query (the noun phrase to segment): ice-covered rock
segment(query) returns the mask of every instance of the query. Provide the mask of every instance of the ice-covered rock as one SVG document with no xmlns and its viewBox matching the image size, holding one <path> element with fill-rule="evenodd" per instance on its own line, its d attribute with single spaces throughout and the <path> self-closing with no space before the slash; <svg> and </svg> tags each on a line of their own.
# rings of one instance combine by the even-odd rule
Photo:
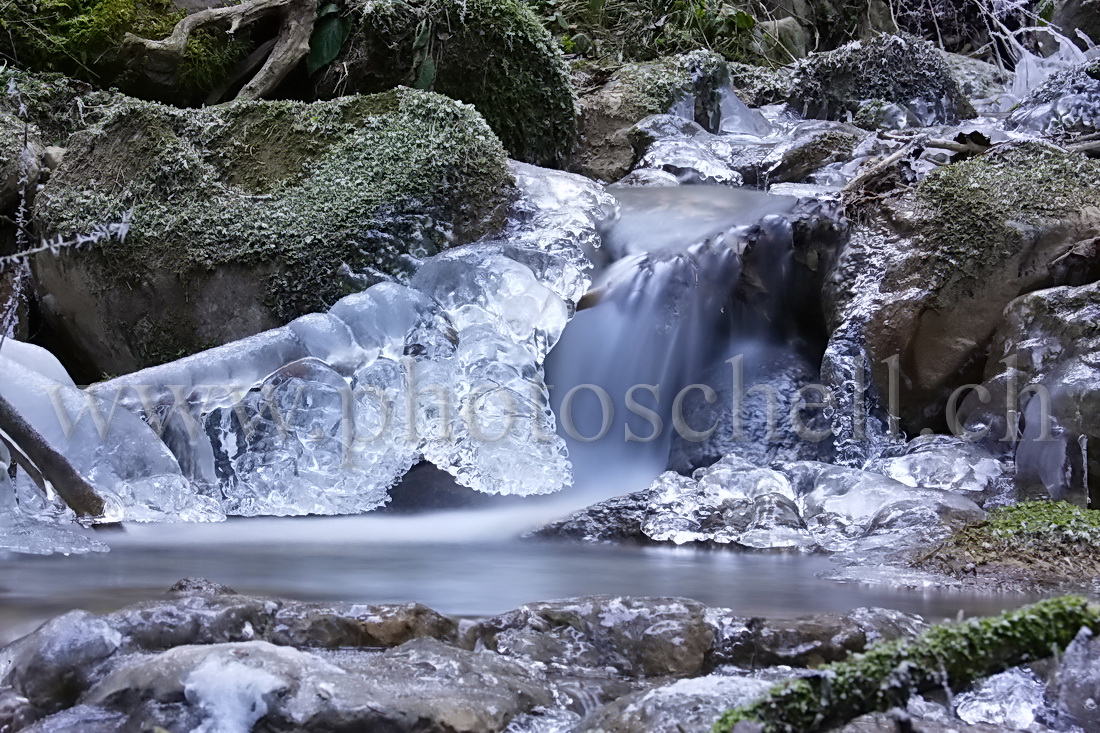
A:
<svg viewBox="0 0 1100 733">
<path fill-rule="evenodd" d="M 878 458 L 865 465 L 866 470 L 882 474 L 911 487 L 921 487 L 962 492 L 985 492 L 995 488 L 996 483 L 1010 472 L 1005 462 L 980 445 L 953 436 L 929 435 L 916 437 L 906 445 L 901 455 Z"/>
<path fill-rule="evenodd" d="M 699 674 L 714 640 L 714 630 L 707 620 L 704 606 L 692 600 L 677 598 L 630 598 L 592 596 L 553 602 L 533 603 L 505 614 L 481 621 L 466 632 L 469 642 L 509 657 L 543 663 L 557 669 L 584 667 L 596 670 L 611 669 L 628 676 L 657 676 L 673 674 Z"/>
<path fill-rule="evenodd" d="M 762 549 L 791 548 L 842 552 L 877 551 L 897 554 L 942 537 L 949 529 L 985 516 L 975 502 L 944 489 L 909 486 L 881 474 L 811 461 L 776 464 L 769 468 L 759 467 L 733 454 L 687 477 L 670 471 L 660 475 L 647 490 L 602 502 L 537 531 L 540 536 L 567 536 L 588 541 L 625 541 L 722 544 Z"/>
<path fill-rule="evenodd" d="M 1094 133 L 1100 131 L 1100 61 L 1095 60 L 1056 72 L 1034 89 L 1013 110 L 1006 123 L 1008 127 L 1058 136 L 1068 136 Z"/>
<path fill-rule="evenodd" d="M 1032 671 L 1017 667 L 983 680 L 969 690 L 957 696 L 954 701 L 956 715 L 968 724 L 985 723 L 999 725 L 1011 730 L 1032 730 L 1034 725 L 1047 719 L 1046 684 Z"/>
<path fill-rule="evenodd" d="M 1053 678 L 1051 688 L 1051 693 L 1057 725 L 1067 729 L 1074 725 L 1078 729 L 1091 730 L 1100 726 L 1100 660 L 1100 644 L 1089 629 L 1082 629 L 1072 643 L 1067 647 Z"/>
<path fill-rule="evenodd" d="M 714 674 L 681 680 L 620 698 L 590 715 L 581 724 L 579 730 L 606 731 L 620 733 L 679 733 L 683 731 L 708 730 L 724 711 L 748 703 L 768 690 L 774 683 L 752 677 Z"/>
<path fill-rule="evenodd" d="M 0 386 L 0 394 L 34 433 L 33 443 L 28 442 L 24 450 L 63 457 L 57 460 L 69 465 L 86 483 L 86 492 L 94 493 L 83 506 L 95 505 L 99 511 L 92 510 L 93 518 L 108 521 L 154 521 L 168 519 L 191 521 L 211 521 L 225 517 L 215 502 L 195 494 L 172 454 L 152 430 L 137 417 L 97 396 L 53 380 L 6 357 L 0 355 L 0 370 L 6 375 Z"/>
</svg>

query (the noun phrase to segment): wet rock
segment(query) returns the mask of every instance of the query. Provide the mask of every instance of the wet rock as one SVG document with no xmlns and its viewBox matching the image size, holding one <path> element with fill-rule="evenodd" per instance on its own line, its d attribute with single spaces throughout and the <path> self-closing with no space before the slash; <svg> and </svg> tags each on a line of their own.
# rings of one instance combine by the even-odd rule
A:
<svg viewBox="0 0 1100 733">
<path fill-rule="evenodd" d="M 713 627 L 706 621 L 706 608 L 695 601 L 673 598 L 621 598 L 605 596 L 594 596 L 563 601 L 529 604 L 517 610 L 480 622 L 466 632 L 469 642 L 509 657 L 538 662 L 560 668 L 583 667 L 594 669 L 610 668 L 621 674 L 636 677 L 697 674 L 702 670 L 714 637 Z"/>
<path fill-rule="evenodd" d="M 715 431 L 703 441 L 691 441 L 677 433 L 672 436 L 668 469 L 686 474 L 713 464 L 725 455 L 735 455 L 759 466 L 778 461 L 821 459 L 829 454 L 828 441 L 809 439 L 808 433 L 829 428 L 820 411 L 808 408 L 796 411 L 795 415 L 801 426 L 796 426 L 792 417 L 792 400 L 797 400 L 802 388 L 819 380 L 816 370 L 804 359 L 789 351 L 767 353 L 760 358 L 742 359 L 739 366 L 722 361 L 703 374 L 699 381 L 712 387 L 718 397 L 708 403 L 700 392 L 691 392 L 683 402 L 683 413 L 686 423 L 703 430 L 715 425 Z"/>
<path fill-rule="evenodd" d="M 961 733 L 965 731 L 969 733 L 1006 733 L 1013 729 L 997 726 L 984 724 L 970 725 L 957 720 L 940 721 L 915 718 L 900 709 L 885 713 L 873 713 L 861 716 L 841 727 L 831 729 L 836 733 L 897 733 L 904 731 L 915 733 Z"/>
<path fill-rule="evenodd" d="M 548 524 L 531 533 L 532 537 L 569 539 L 587 542 L 633 543 L 644 544 L 655 542 L 643 531 L 643 525 L 650 508 L 650 492 L 642 491 L 608 499 L 575 513 L 564 519 Z"/>
<path fill-rule="evenodd" d="M 868 102 L 900 104 L 909 111 L 920 126 L 952 123 L 973 115 L 973 110 L 951 73 L 946 63 L 933 45 L 911 36 L 899 35 L 883 35 L 871 40 L 852 42 L 834 51 L 812 55 L 798 64 L 794 73 L 793 88 L 789 101 L 794 107 L 808 116 L 820 119 L 843 120 L 848 113 L 855 114 Z"/>
<path fill-rule="evenodd" d="M 627 64 L 595 90 L 582 95 L 578 143 L 570 166 L 571 170 L 605 181 L 616 181 L 627 174 L 635 162 L 635 151 L 629 136 L 630 128 L 645 117 L 669 112 L 697 122 L 705 129 L 716 131 L 719 120 L 718 90 L 728 79 L 725 61 L 715 54 L 701 51 L 647 62 Z"/>
<path fill-rule="evenodd" d="M 183 645 L 210 644 L 249 641 L 259 638 L 271 625 L 272 616 L 280 605 L 273 600 L 231 595 L 186 595 L 173 600 L 142 603 L 119 610 L 104 617 L 104 621 L 121 634 L 127 649 L 155 651 Z"/>
<path fill-rule="evenodd" d="M 1012 81 L 1012 73 L 992 64 L 964 55 L 942 51 L 945 60 L 962 93 L 971 100 L 972 105 L 977 107 L 979 102 L 990 102 L 1006 92 L 1006 85 Z"/>
<path fill-rule="evenodd" d="M 707 731 L 725 710 L 750 702 L 769 688 L 774 683 L 750 677 L 715 675 L 682 680 L 646 691 L 625 696 L 596 711 L 582 721 L 576 730 L 606 733 L 680 733 L 684 731 Z"/>
<path fill-rule="evenodd" d="M 1095 317 L 1100 308 L 1100 287 L 1094 284 L 1078 287 L 1057 287 L 1018 297 L 1005 308 L 1003 320 L 994 338 L 982 385 L 989 397 L 984 403 L 979 394 L 968 396 L 959 411 L 963 424 L 971 436 L 1005 452 L 1015 449 L 1017 490 L 1024 498 L 1051 495 L 1055 498 L 1070 498 L 1083 505 L 1089 496 L 1094 501 L 1100 486 L 1089 474 L 1095 467 L 1086 442 L 1100 434 L 1100 426 L 1093 415 L 1100 392 L 1100 367 L 1093 356 L 1100 343 Z M 1017 426 L 1010 409 L 1023 418 Z"/>
<path fill-rule="evenodd" d="M 0 651 L 0 688 L 10 688 L 15 696 L 7 696 L 4 708 L 8 717 L 0 723 L 14 724 L 15 720 L 28 717 L 32 709 L 48 714 L 73 705 L 88 686 L 96 667 L 114 654 L 122 644 L 122 635 L 106 621 L 82 611 L 73 611 L 48 622 L 35 631 Z"/>
<path fill-rule="evenodd" d="M 1100 131 L 1100 61 L 1093 60 L 1079 66 L 1057 72 L 1036 88 L 1013 110 L 1006 123 L 1009 128 L 1037 132 L 1060 137 L 1072 135 L 1091 134 Z"/>
<path fill-rule="evenodd" d="M 399 85 L 431 90 L 475 106 L 507 148 L 510 157 L 539 165 L 554 166 L 564 161 L 576 135 L 575 98 L 570 76 L 559 46 L 525 3 L 508 0 L 504 2 L 446 0 L 433 3 L 399 2 L 382 5 L 364 1 L 348 3 L 348 16 L 353 29 L 336 59 L 317 74 L 312 85 L 320 98 L 383 92 Z"/>
<path fill-rule="evenodd" d="M 237 595 L 236 591 L 228 586 L 199 577 L 187 577 L 178 581 L 170 588 L 168 592 L 183 595 Z"/>
<path fill-rule="evenodd" d="M 0 692 L 0 730 L 11 731 L 23 729 L 43 716 L 43 711 L 38 708 L 27 698 L 20 694 L 10 687 L 1 687 Z"/>
<path fill-rule="evenodd" d="M 1095 729 L 1100 723 L 1100 650 L 1100 644 L 1089 630 L 1083 629 L 1066 649 L 1052 681 L 1050 691 L 1058 724 L 1068 729 L 1072 726 L 1087 730 Z"/>
<path fill-rule="evenodd" d="M 394 647 L 417 638 L 430 638 L 445 641 L 456 641 L 458 627 L 456 622 L 421 604 L 388 605 L 322 604 L 293 603 L 285 605 L 275 613 L 272 620 L 274 625 L 265 638 L 276 644 L 299 647 L 345 648 Z"/>
<path fill-rule="evenodd" d="M 160 650 L 185 645 L 208 644 L 261 640 L 284 646 L 316 648 L 390 648 L 414 639 L 429 637 L 453 642 L 457 635 L 457 622 L 420 604 L 378 605 L 343 603 L 307 603 L 266 599 L 217 592 L 213 594 L 194 592 L 172 600 L 138 604 L 107 615 L 104 620 L 123 635 L 125 648 L 135 650 Z"/>
<path fill-rule="evenodd" d="M 773 619 L 751 618 L 744 621 L 718 618 L 717 623 L 720 632 L 712 653 L 712 661 L 717 664 L 730 664 L 746 669 L 755 669 L 783 665 L 793 667 L 813 667 L 847 658 L 850 654 L 863 651 L 873 643 L 917 635 L 925 628 L 923 621 L 917 616 L 881 609 L 859 608 L 846 615 L 824 614 L 788 619 Z"/>
<path fill-rule="evenodd" d="M 1051 18 L 1052 24 L 1058 28 L 1075 43 L 1083 49 L 1087 49 L 1089 45 L 1084 39 L 1080 38 L 1079 33 L 1083 33 L 1094 45 L 1100 38 L 1100 13 L 1095 4 L 1086 0 L 1057 0 L 1053 4 L 1053 12 Z"/>
<path fill-rule="evenodd" d="M 123 729 L 128 717 L 120 712 L 84 705 L 78 705 L 49 716 L 26 728 L 20 729 L 27 733 L 68 733 L 72 731 L 81 731 L 81 733 L 116 733 Z M 170 730 L 166 725 L 180 720 L 182 716 L 173 716 L 173 721 L 160 720 L 162 730 Z M 150 728 L 141 727 L 137 730 L 149 730 Z"/>
<path fill-rule="evenodd" d="M 470 108 L 434 94 L 404 89 L 374 96 L 352 97 L 309 105 L 292 102 L 236 102 L 216 107 L 182 110 L 132 100 L 117 104 L 104 121 L 72 137 L 65 158 L 35 202 L 35 225 L 43 235 L 67 238 L 96 231 L 101 224 L 130 220 L 124 242 L 106 237 L 93 248 L 41 256 L 33 263 L 46 316 L 98 373 L 123 373 L 250 335 L 329 305 L 350 290 L 360 290 L 376 270 L 401 270 L 406 254 L 424 255 L 477 236 L 499 224 L 511 194 L 503 148 L 478 114 Z"/>
<path fill-rule="evenodd" d="M 952 393 L 962 384 L 979 382 L 1005 305 L 1023 293 L 1060 284 L 1087 282 L 1100 276 L 1100 260 L 1074 254 L 1080 243 L 1100 234 L 1100 208 L 1095 206 L 1095 187 L 1100 181 L 1100 163 L 1038 143 L 1001 145 L 984 155 L 940 168 L 912 189 L 883 202 L 877 216 L 856 228 L 827 280 L 824 296 L 827 317 L 838 338 L 850 338 L 850 329 L 863 333 L 875 387 L 882 396 L 895 391 L 903 427 L 915 432 L 926 427 L 946 433 L 947 406 Z M 899 367 L 891 384 L 891 363 Z"/>
</svg>

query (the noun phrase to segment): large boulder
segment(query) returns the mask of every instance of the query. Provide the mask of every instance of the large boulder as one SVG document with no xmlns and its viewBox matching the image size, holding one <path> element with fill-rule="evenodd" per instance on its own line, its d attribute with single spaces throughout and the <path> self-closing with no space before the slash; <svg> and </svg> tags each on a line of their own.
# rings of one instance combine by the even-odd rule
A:
<svg viewBox="0 0 1100 733">
<path fill-rule="evenodd" d="M 962 384 L 980 382 L 992 339 L 1007 303 L 1025 293 L 1054 285 L 1086 283 L 1100 276 L 1100 260 L 1078 245 L 1100 234 L 1100 212 L 1095 193 L 1100 181 L 1100 163 L 1040 142 L 1002 145 L 982 156 L 942 167 L 906 193 L 884 200 L 876 216 L 863 217 L 827 282 L 824 298 L 830 325 L 845 334 L 854 323 L 863 331 L 875 385 L 884 397 L 896 390 L 896 407 L 907 429 L 945 428 L 947 399 Z M 898 365 L 891 385 L 891 364 Z"/>
<path fill-rule="evenodd" d="M 697 122 L 706 130 L 716 132 L 721 120 L 719 89 L 730 80 L 724 59 L 714 53 L 699 51 L 645 62 L 627 64 L 580 98 L 581 108 L 578 143 L 570 164 L 571 170 L 605 181 L 615 181 L 627 174 L 635 161 L 636 150 L 629 134 L 633 125 L 646 117 L 671 112 Z"/>
<path fill-rule="evenodd" d="M 558 46 L 525 2 L 514 0 L 445 0 L 441 2 L 418 0 L 379 3 L 368 0 L 351 1 L 348 12 L 353 28 L 341 54 L 319 74 L 314 83 L 315 92 L 323 99 L 350 93 L 376 93 L 400 84 L 430 89 L 475 106 L 504 143 L 511 157 L 541 165 L 555 165 L 563 161 L 575 136 L 575 97 L 569 73 Z"/>
<path fill-rule="evenodd" d="M 792 91 L 788 101 L 803 114 L 820 119 L 844 120 L 851 113 L 858 120 L 868 116 L 867 110 L 885 104 L 901 105 L 906 111 L 910 127 L 952 123 L 975 114 L 939 51 L 931 44 L 907 35 L 881 35 L 871 40 L 851 42 L 833 51 L 812 55 L 798 64 L 794 74 Z"/>
<path fill-rule="evenodd" d="M 1053 4 L 1053 11 L 1051 19 L 1052 24 L 1060 28 L 1062 32 L 1084 49 L 1088 46 L 1086 39 L 1080 38 L 1079 33 L 1083 33 L 1093 44 L 1100 43 L 1100 9 L 1095 0 L 1056 0 Z"/>
<path fill-rule="evenodd" d="M 423 256 L 479 236 L 500 224 L 512 190 L 503 148 L 481 117 L 470 107 L 431 93 L 400 88 L 386 93 L 311 104 L 288 102 L 236 102 L 213 108 L 181 110 L 132 99 L 118 104 L 101 122 L 71 138 L 64 160 L 36 200 L 34 221 L 42 236 L 96 243 L 88 248 L 40 255 L 33 263 L 45 315 L 98 373 L 124 373 L 247 336 L 333 304 L 341 296 L 366 286 L 376 271 L 395 271 L 406 255 Z"/>
</svg>

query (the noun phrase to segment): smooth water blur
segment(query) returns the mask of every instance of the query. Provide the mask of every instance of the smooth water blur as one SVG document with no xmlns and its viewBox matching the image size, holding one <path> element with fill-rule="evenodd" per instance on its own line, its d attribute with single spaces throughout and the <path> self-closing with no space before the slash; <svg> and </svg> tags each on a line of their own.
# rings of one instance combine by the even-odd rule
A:
<svg viewBox="0 0 1100 733">
<path fill-rule="evenodd" d="M 499 614 L 528 602 L 593 594 L 687 597 L 746 615 L 785 617 L 823 611 L 842 612 L 861 606 L 882 606 L 918 613 L 931 619 L 991 613 L 1025 603 L 1024 596 L 948 592 L 934 587 L 919 591 L 833 582 L 816 577 L 834 566 L 824 557 L 793 554 L 761 554 L 687 548 L 599 546 L 540 541 L 507 540 L 442 544 L 380 541 L 368 532 L 375 524 L 369 516 L 344 518 L 236 519 L 218 525 L 152 526 L 96 535 L 112 546 L 110 553 L 76 557 L 8 557 L 0 560 L 0 643 L 19 636 L 50 616 L 77 608 L 102 613 L 138 601 L 164 597 L 164 592 L 183 576 L 199 576 L 231 586 L 240 592 L 308 600 L 335 600 L 370 603 L 419 601 L 444 613 L 458 615 Z"/>
</svg>

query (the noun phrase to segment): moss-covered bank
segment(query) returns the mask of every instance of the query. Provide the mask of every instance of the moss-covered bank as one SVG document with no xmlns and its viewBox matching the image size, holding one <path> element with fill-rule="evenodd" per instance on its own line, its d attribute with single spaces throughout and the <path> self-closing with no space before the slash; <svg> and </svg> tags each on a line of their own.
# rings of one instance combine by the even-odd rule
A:
<svg viewBox="0 0 1100 733">
<path fill-rule="evenodd" d="M 199 110 L 181 110 L 131 99 L 116 106 L 100 123 L 73 136 L 63 164 L 40 194 L 35 207 L 35 223 L 42 235 L 70 237 L 132 213 L 129 234 L 124 242 L 109 241 L 92 250 L 38 259 L 35 269 L 64 328 L 80 340 L 99 369 L 117 374 L 206 348 L 326 307 L 347 292 L 364 287 L 374 271 L 393 272 L 407 255 L 423 256 L 478 236 L 499 224 L 511 191 L 503 147 L 473 108 L 431 93 L 400 89 L 386 93 L 311 104 L 292 102 L 240 102 Z M 118 328 L 134 335 L 127 346 Z M 91 343 L 110 332 L 104 344 Z"/>
<path fill-rule="evenodd" d="M 980 584 L 1020 584 L 1031 588 L 1073 586 L 1087 586 L 1100 575 L 1100 512 L 1083 509 L 1063 501 L 1023 502 L 994 510 L 985 522 L 960 529 L 930 555 L 920 560 L 920 567 L 975 581 Z"/>
<path fill-rule="evenodd" d="M 313 82 L 319 97 L 330 98 L 341 94 L 378 92 L 402 84 L 436 91 L 475 106 L 500 138 L 512 157 L 536 164 L 553 165 L 562 162 L 575 136 L 575 98 L 567 66 L 552 38 L 523 0 L 397 0 L 391 3 L 374 0 L 349 0 L 347 12 L 353 29 L 342 53 Z"/>
<path fill-rule="evenodd" d="M 956 691 L 982 677 L 1016 665 L 1056 654 L 1072 641 L 1082 626 L 1100 630 L 1100 609 L 1079 596 L 1068 596 L 1040 602 L 999 616 L 936 626 L 915 639 L 902 639 L 878 645 L 846 661 L 823 666 L 816 676 L 786 681 L 775 686 L 768 695 L 748 705 L 726 712 L 713 728 L 714 733 L 729 733 L 741 720 L 762 723 L 766 733 L 811 733 L 867 713 L 904 705 L 912 693 L 948 687 Z"/>
</svg>

